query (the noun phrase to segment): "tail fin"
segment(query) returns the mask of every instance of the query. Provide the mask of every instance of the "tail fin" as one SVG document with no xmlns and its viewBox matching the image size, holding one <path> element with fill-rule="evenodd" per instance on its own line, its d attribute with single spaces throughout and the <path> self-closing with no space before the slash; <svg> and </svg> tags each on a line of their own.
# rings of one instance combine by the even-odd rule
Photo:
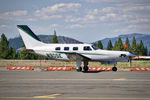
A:
<svg viewBox="0 0 150 100">
<path fill-rule="evenodd" d="M 17 27 L 23 40 L 26 47 L 26 49 L 33 49 L 31 48 L 36 47 L 44 45 L 46 43 L 42 43 L 39 39 L 32 31 L 27 25 L 17 25 Z"/>
</svg>

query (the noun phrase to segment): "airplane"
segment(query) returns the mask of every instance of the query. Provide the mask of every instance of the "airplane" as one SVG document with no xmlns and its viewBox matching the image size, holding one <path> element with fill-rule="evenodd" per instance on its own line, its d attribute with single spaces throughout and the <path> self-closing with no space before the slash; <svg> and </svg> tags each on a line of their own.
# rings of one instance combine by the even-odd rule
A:
<svg viewBox="0 0 150 100">
<path fill-rule="evenodd" d="M 49 44 L 41 42 L 40 40 L 27 25 L 17 25 L 17 27 L 25 45 L 26 49 L 22 49 L 25 51 L 30 52 L 28 53 L 33 53 L 38 55 L 47 57 L 54 60 L 71 61 L 76 61 L 77 71 L 81 71 L 84 70 L 85 72 L 89 70 L 88 63 L 90 61 L 97 62 L 101 62 L 101 64 L 114 64 L 114 66 L 112 69 L 113 71 L 117 71 L 117 67 L 116 66 L 117 62 L 129 62 L 132 57 L 137 55 L 124 51 L 120 51 L 104 50 L 96 48 L 94 45 L 85 43 L 81 44 L 67 44 L 51 43 Z M 81 66 L 83 60 L 83 70 Z"/>
</svg>

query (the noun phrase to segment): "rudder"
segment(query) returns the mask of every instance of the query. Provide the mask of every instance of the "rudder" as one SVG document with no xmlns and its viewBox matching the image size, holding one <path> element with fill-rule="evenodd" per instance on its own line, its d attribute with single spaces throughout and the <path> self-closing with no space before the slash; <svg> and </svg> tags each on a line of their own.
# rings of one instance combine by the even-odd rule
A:
<svg viewBox="0 0 150 100">
<path fill-rule="evenodd" d="M 22 38 L 26 47 L 26 49 L 33 49 L 31 48 L 36 47 L 44 45 L 46 43 L 42 43 L 40 40 L 32 31 L 27 25 L 17 25 L 17 27 Z"/>
</svg>

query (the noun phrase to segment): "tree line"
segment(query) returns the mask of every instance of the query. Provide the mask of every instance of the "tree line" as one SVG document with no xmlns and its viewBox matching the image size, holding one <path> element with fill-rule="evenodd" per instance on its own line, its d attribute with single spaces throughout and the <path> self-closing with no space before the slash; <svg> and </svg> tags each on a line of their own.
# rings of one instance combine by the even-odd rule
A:
<svg viewBox="0 0 150 100">
<path fill-rule="evenodd" d="M 48 59 L 48 58 L 37 55 L 36 54 L 28 53 L 25 51 L 16 52 L 16 51 L 13 47 L 9 47 L 9 43 L 6 36 L 4 35 L 6 34 L 2 34 L 1 36 L 0 43 L 0 59 L 31 59 L 35 60 L 40 59 Z M 119 37 L 117 41 L 115 41 L 114 46 L 111 41 L 111 40 L 108 41 L 107 48 L 105 49 L 110 50 L 126 51 L 128 51 L 141 56 L 150 55 L 150 50 L 148 54 L 148 52 L 147 47 L 145 47 L 142 40 L 141 39 L 140 44 L 136 43 L 136 40 L 134 36 L 133 38 L 131 46 L 128 38 L 127 37 L 124 45 L 123 43 L 120 37 Z M 51 43 L 58 43 L 57 34 L 56 36 L 56 31 L 54 31 L 54 35 L 53 36 L 52 41 L 49 42 Z M 100 41 L 94 43 L 95 46 L 101 49 L 104 49 L 103 46 L 102 42 Z M 23 42 L 22 44 L 22 48 L 25 48 L 25 46 Z"/>
<path fill-rule="evenodd" d="M 148 56 L 149 55 L 150 57 L 150 51 L 148 52 L 146 45 L 145 47 L 142 40 L 141 39 L 139 45 L 136 41 L 135 37 L 133 37 L 131 45 L 127 36 L 126 40 L 124 45 L 123 43 L 120 37 L 119 36 L 118 40 L 115 41 L 114 45 L 113 46 L 111 40 L 108 41 L 107 48 L 105 49 L 110 50 L 123 51 L 127 51 L 135 54 L 141 56 Z M 97 48 L 104 49 L 103 46 L 102 42 L 100 41 L 96 42 L 94 44 Z"/>
</svg>

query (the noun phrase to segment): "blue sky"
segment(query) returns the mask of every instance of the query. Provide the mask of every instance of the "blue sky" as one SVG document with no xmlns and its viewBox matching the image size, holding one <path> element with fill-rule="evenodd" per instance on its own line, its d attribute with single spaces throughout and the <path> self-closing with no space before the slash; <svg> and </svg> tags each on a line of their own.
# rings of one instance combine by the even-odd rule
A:
<svg viewBox="0 0 150 100">
<path fill-rule="evenodd" d="M 88 43 L 105 38 L 114 37 L 119 35 L 133 33 L 137 33 L 150 34 L 150 0 L 0 0 L 0 34 L 5 33 L 8 38 L 12 38 L 20 35 L 19 34 L 16 25 L 21 24 L 26 24 L 32 29 L 35 34 L 42 34 L 53 35 L 55 28 L 57 35 L 62 36 L 66 36 L 74 38 L 83 42 L 87 42 Z"/>
</svg>

